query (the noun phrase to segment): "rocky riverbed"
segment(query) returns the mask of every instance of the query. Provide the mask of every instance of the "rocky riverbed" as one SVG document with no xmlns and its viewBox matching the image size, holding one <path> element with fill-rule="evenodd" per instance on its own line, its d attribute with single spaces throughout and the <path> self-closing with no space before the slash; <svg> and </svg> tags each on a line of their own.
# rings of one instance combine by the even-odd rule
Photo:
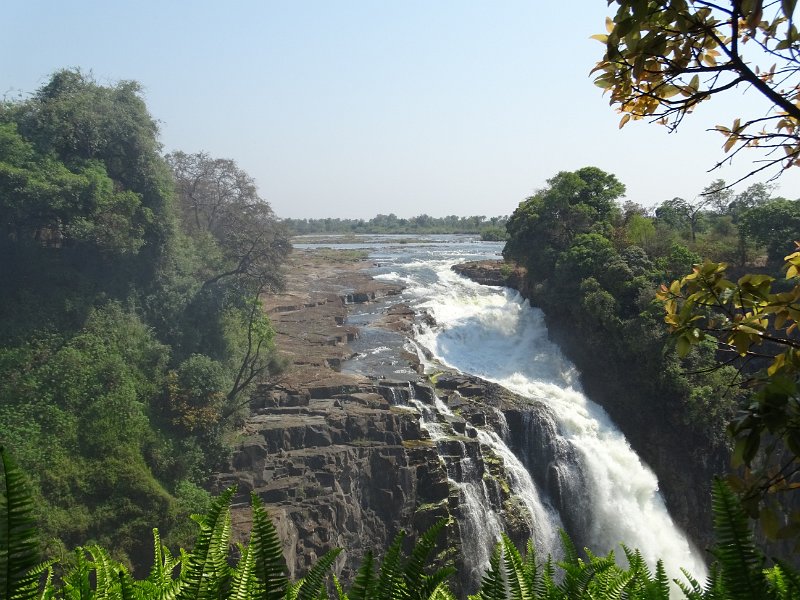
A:
<svg viewBox="0 0 800 600">
<path fill-rule="evenodd" d="M 334 570 L 344 581 L 350 580 L 368 549 L 380 556 L 400 530 L 408 531 L 409 543 L 439 519 L 451 521 L 440 543 L 438 561 L 454 560 L 461 571 L 466 591 L 474 591 L 475 575 L 466 572 L 461 529 L 467 515 L 457 484 L 461 462 L 467 458 L 487 490 L 492 510 L 501 516 L 505 530 L 520 544 L 532 534 L 510 491 L 502 459 L 478 440 L 480 427 L 503 434 L 524 453 L 531 443 L 530 405 L 498 386 L 453 373 L 438 373 L 434 384 L 421 374 L 415 381 L 395 381 L 342 372 L 341 367 L 353 354 L 349 345 L 360 333 L 347 322 L 348 308 L 370 302 L 385 314 L 372 325 L 409 333 L 417 315 L 395 299 L 402 289 L 396 285 L 374 280 L 365 272 L 368 262 L 339 259 L 334 252 L 297 251 L 290 260 L 286 292 L 265 300 L 265 306 L 275 329 L 277 345 L 291 362 L 279 380 L 262 385 L 252 397 L 251 416 L 239 436 L 228 472 L 217 474 L 217 490 L 236 484 L 238 490 L 233 513 L 234 528 L 243 536 L 250 526 L 249 496 L 252 491 L 264 501 L 281 537 L 292 577 L 302 576 L 313 562 L 332 547 L 343 548 Z M 437 426 L 446 436 L 435 443 L 411 402 L 433 403 L 435 393 L 453 412 Z"/>
</svg>

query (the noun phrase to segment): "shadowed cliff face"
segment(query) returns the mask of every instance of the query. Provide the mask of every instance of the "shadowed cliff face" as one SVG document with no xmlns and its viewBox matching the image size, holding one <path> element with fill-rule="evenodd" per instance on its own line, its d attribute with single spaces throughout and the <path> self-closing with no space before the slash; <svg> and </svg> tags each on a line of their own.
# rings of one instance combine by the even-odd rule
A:
<svg viewBox="0 0 800 600">
<path fill-rule="evenodd" d="M 605 357 L 589 352 L 571 325 L 562 316 L 544 311 L 550 337 L 581 372 L 581 382 L 586 394 L 603 407 L 618 425 L 636 452 L 653 470 L 657 476 L 663 496 L 672 516 L 698 548 L 709 547 L 713 542 L 710 485 L 713 478 L 728 469 L 728 456 L 722 449 L 710 447 L 707 441 L 689 430 L 677 415 L 666 413 L 667 399 L 642 395 L 623 373 L 630 366 L 608 365 Z M 523 269 L 507 266 L 501 261 L 481 261 L 457 265 L 452 268 L 460 274 L 484 285 L 498 285 L 512 287 L 536 305 L 536 290 L 530 288 Z M 524 438 L 518 438 L 513 444 L 523 455 Z M 554 492 L 556 499 L 560 493 Z"/>
</svg>

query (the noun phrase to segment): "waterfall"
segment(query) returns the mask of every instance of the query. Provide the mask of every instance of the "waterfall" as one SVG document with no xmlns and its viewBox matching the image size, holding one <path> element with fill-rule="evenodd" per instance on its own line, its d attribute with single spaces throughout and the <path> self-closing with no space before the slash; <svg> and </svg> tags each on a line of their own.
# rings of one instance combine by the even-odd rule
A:
<svg viewBox="0 0 800 600">
<path fill-rule="evenodd" d="M 498 493 L 491 490 L 487 484 L 483 462 L 485 454 L 482 445 L 496 458 L 501 460 L 510 494 L 516 502 L 541 555 L 557 554 L 558 547 L 557 538 L 561 523 L 556 511 L 543 503 L 529 473 L 499 435 L 493 431 L 475 430 L 476 440 L 468 444 L 448 424 L 459 418 L 434 394 L 430 405 L 415 397 L 413 386 L 409 385 L 409 404 L 419 412 L 422 426 L 428 431 L 444 462 L 451 487 L 458 491 L 461 516 L 459 523 L 463 553 L 471 586 L 477 587 L 490 559 L 493 548 L 504 530 L 503 517 L 496 508 Z M 503 415 L 498 411 L 501 423 L 505 423 Z"/>
<path fill-rule="evenodd" d="M 537 472 L 539 488 L 546 489 L 567 528 L 578 542 L 600 553 L 616 548 L 622 542 L 639 550 L 652 567 L 661 558 L 670 577 L 680 577 L 679 567 L 685 567 L 702 581 L 706 573 L 703 561 L 671 519 L 659 492 L 656 477 L 641 461 L 602 408 L 589 400 L 581 391 L 576 370 L 549 340 L 541 311 L 532 307 L 515 292 L 482 286 L 462 278 L 442 266 L 436 269 L 435 283 L 426 282 L 410 293 L 421 299 L 417 307 L 429 311 L 436 323 L 435 327 L 423 325 L 417 339 L 437 360 L 448 366 L 499 384 L 536 404 L 546 406 L 553 422 L 536 424 L 551 429 L 545 439 L 532 440 L 528 445 L 548 443 L 544 456 L 526 458 L 529 470 Z M 480 432 L 483 443 L 494 442 L 489 432 Z M 542 448 L 528 448 L 528 452 L 542 455 Z M 507 470 L 514 463 L 504 456 Z"/>
<path fill-rule="evenodd" d="M 647 466 L 643 464 L 603 409 L 582 394 L 577 370 L 549 339 L 542 313 L 510 289 L 477 285 L 449 270 L 454 262 L 489 259 L 500 251 L 501 245 L 462 241 L 413 247 L 387 248 L 377 255 L 381 266 L 373 270 L 376 277 L 406 286 L 398 300 L 408 304 L 422 316 L 414 339 L 418 357 L 431 374 L 444 366 L 499 384 L 523 399 L 521 404 L 492 419 L 496 430 L 467 427 L 466 437 L 453 434 L 453 413 L 436 397 L 423 402 L 411 395 L 401 400 L 398 391 L 381 391 L 393 402 L 407 402 L 418 410 L 446 465 L 453 495 L 458 494 L 459 525 L 464 553 L 474 582 L 509 512 L 522 516 L 534 536 L 539 556 L 558 551 L 555 532 L 563 525 L 578 547 L 586 546 L 597 554 L 619 549 L 620 542 L 639 550 L 652 569 L 661 558 L 670 577 L 681 578 L 679 567 L 684 567 L 702 582 L 707 572 L 701 556 L 672 521 L 659 492 L 657 479 Z M 511 488 L 512 512 L 498 506 L 496 484 L 487 474 L 487 465 Z"/>
</svg>

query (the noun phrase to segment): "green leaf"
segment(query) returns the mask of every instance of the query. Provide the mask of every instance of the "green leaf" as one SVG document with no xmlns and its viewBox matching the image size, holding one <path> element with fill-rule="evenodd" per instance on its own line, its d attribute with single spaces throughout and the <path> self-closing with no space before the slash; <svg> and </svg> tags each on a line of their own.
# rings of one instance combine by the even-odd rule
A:
<svg viewBox="0 0 800 600">
<path fill-rule="evenodd" d="M 2 487 L 0 491 L 0 597 L 11 600 L 28 600 L 36 597 L 38 590 L 38 577 L 32 572 L 39 561 L 38 536 L 33 511 L 34 505 L 24 475 L 4 448 L 0 445 L 0 483 Z"/>
</svg>

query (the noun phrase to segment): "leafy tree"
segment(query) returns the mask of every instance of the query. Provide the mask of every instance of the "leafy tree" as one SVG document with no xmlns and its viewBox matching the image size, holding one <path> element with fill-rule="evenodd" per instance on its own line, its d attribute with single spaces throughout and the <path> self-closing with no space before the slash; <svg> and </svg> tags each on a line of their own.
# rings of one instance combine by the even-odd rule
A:
<svg viewBox="0 0 800 600">
<path fill-rule="evenodd" d="M 642 247 L 647 247 L 656 235 L 656 229 L 652 219 L 637 213 L 633 213 L 629 218 L 625 226 L 627 241 L 634 245 Z"/>
<path fill-rule="evenodd" d="M 189 235 L 211 235 L 222 250 L 225 262 L 220 271 L 212 274 L 202 285 L 207 286 L 235 277 L 254 293 L 281 289 L 282 283 L 280 267 L 291 248 L 286 232 L 276 219 L 270 205 L 259 196 L 253 179 L 245 172 L 238 168 L 234 161 L 223 159 L 213 159 L 202 153 L 190 155 L 178 151 L 167 157 L 176 181 L 179 205 L 183 215 L 182 223 Z"/>
<path fill-rule="evenodd" d="M 505 257 L 516 260 L 526 266 L 531 274 L 540 279 L 546 279 L 553 271 L 559 253 L 569 248 L 577 235 L 592 232 L 602 233 L 610 230 L 612 217 L 617 210 L 614 201 L 624 194 L 625 186 L 612 175 L 593 167 L 586 167 L 574 172 L 561 172 L 547 182 L 548 186 L 521 203 L 507 223 L 509 238 L 503 252 Z"/>
<path fill-rule="evenodd" d="M 610 103 L 623 113 L 620 127 L 632 119 L 654 119 L 674 130 L 700 102 L 734 89 L 753 90 L 766 101 L 763 113 L 744 115 L 730 124 L 720 124 L 715 127 L 725 138 L 724 150 L 735 155 L 745 148 L 761 149 L 762 163 L 739 180 L 765 170 L 779 171 L 800 163 L 800 107 L 797 102 L 800 79 L 800 39 L 793 18 L 796 1 L 731 0 L 712 2 L 702 0 L 608 0 L 617 6 L 616 14 L 607 20 L 607 34 L 593 36 L 606 45 L 606 53 L 592 72 L 600 72 L 594 82 L 610 94 Z"/>
<path fill-rule="evenodd" d="M 800 240 L 800 201 L 791 201 L 783 199 L 777 199 L 748 209 L 741 213 L 738 219 L 739 228 L 743 237 L 767 249 L 768 260 L 773 264 L 779 264 L 783 257 L 791 251 L 795 240 Z"/>
</svg>

